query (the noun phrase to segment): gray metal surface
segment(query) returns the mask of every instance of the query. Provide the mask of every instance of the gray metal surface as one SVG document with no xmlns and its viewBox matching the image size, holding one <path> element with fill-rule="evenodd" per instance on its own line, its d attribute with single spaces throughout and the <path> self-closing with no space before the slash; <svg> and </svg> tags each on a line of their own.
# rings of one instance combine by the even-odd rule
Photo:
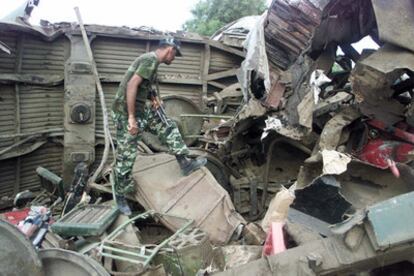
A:
<svg viewBox="0 0 414 276">
<path fill-rule="evenodd" d="M 45 250 L 40 250 L 39 253 L 44 269 L 45 275 L 50 276 L 94 276 L 109 276 L 110 274 L 97 262 L 91 258 L 87 256 L 79 254 L 79 253 L 62 249 L 47 249 Z"/>
<path fill-rule="evenodd" d="M 25 275 L 40 276 L 44 275 L 42 268 L 42 264 L 38 255 L 31 243 L 16 227 L 0 219 L 0 275 L 9 276 L 20 276 Z"/>
</svg>

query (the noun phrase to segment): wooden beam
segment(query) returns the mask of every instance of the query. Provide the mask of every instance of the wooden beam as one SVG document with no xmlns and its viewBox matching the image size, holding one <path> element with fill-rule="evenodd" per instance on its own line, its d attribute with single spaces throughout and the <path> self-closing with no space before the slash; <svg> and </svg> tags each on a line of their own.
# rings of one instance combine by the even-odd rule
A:
<svg viewBox="0 0 414 276">
<path fill-rule="evenodd" d="M 208 75 L 207 78 L 208 81 L 215 80 L 227 77 L 235 76 L 237 74 L 237 70 L 239 69 L 232 69 L 224 71 L 223 71 L 211 74 Z"/>
</svg>

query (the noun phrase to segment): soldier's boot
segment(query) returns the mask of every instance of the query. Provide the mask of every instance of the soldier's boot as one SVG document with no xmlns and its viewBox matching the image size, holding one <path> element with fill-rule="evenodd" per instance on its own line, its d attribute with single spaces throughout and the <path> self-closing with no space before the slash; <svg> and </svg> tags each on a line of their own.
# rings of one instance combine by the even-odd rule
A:
<svg viewBox="0 0 414 276">
<path fill-rule="evenodd" d="M 130 216 L 131 214 L 131 210 L 129 206 L 125 197 L 126 196 L 120 195 L 115 195 L 115 196 L 117 207 L 121 213 L 125 214 L 123 215 Z"/>
<path fill-rule="evenodd" d="M 178 162 L 181 169 L 182 175 L 187 176 L 198 169 L 202 167 L 207 163 L 207 159 L 204 157 L 199 157 L 195 159 L 189 158 L 189 160 L 186 156 L 182 155 L 176 155 L 176 158 Z"/>
</svg>

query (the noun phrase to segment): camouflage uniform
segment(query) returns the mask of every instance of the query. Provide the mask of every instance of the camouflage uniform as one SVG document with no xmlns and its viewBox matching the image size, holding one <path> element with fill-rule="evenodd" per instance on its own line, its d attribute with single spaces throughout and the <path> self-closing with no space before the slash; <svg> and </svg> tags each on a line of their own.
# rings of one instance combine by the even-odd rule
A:
<svg viewBox="0 0 414 276">
<path fill-rule="evenodd" d="M 132 64 L 126 72 L 117 92 L 112 109 L 112 115 L 116 128 L 117 150 L 116 164 L 114 169 L 115 177 L 114 189 L 116 194 L 121 195 L 134 191 L 134 183 L 132 179 L 131 173 L 137 154 L 137 142 L 141 140 L 143 131 L 148 131 L 158 136 L 162 143 L 167 145 L 171 154 L 178 155 L 187 155 L 189 152 L 176 125 L 172 120 L 168 119 L 169 125 L 164 124 L 152 108 L 148 98 L 148 94 L 156 77 L 156 73 L 159 63 L 154 52 L 151 52 L 138 57 Z M 136 108 L 136 118 L 139 130 L 137 135 L 131 135 L 128 131 L 128 115 L 126 103 L 126 87 L 128 82 L 135 73 L 144 78 L 137 91 Z"/>
</svg>

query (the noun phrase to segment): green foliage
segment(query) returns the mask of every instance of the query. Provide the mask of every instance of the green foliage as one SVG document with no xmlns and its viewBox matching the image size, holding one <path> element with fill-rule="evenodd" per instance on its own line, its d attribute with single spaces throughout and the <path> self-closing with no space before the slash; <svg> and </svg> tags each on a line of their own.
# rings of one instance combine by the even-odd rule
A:
<svg viewBox="0 0 414 276">
<path fill-rule="evenodd" d="M 191 11 L 193 18 L 184 23 L 183 28 L 185 31 L 194 32 L 203 35 L 209 36 L 225 25 L 233 21 L 245 16 L 262 14 L 267 8 L 266 4 L 266 0 L 200 0 Z"/>
</svg>

